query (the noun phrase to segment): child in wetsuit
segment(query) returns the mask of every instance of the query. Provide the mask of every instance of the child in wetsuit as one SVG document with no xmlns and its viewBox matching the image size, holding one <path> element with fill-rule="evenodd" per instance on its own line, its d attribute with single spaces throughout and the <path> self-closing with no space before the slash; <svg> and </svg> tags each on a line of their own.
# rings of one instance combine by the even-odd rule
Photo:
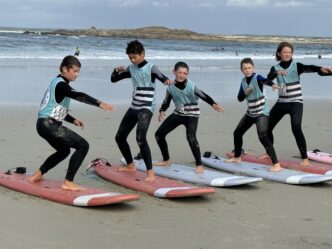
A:
<svg viewBox="0 0 332 249">
<path fill-rule="evenodd" d="M 127 138 L 132 129 L 137 125 L 136 132 L 136 139 L 139 146 L 141 155 L 145 163 L 147 170 L 147 174 L 146 181 L 152 181 L 155 179 L 155 175 L 152 169 L 152 161 L 150 149 L 146 137 L 152 116 L 156 106 L 155 99 L 155 80 L 157 79 L 165 84 L 169 84 L 172 82 L 164 75 L 163 75 L 157 67 L 151 63 L 145 60 L 145 51 L 142 43 L 136 40 L 127 43 L 126 53 L 132 64 L 125 68 L 122 66 L 115 68 L 111 76 L 111 81 L 114 82 L 127 78 L 131 78 L 134 89 L 132 102 L 130 107 L 124 116 L 117 132 L 115 139 L 121 152 L 128 164 L 118 170 L 123 171 L 133 171 L 137 170 L 133 161 L 132 154 L 128 143 Z"/>
<path fill-rule="evenodd" d="M 163 166 L 170 165 L 170 158 L 167 143 L 165 137 L 173 130 L 180 125 L 184 125 L 186 129 L 186 136 L 196 162 L 196 173 L 203 173 L 203 169 L 199 144 L 196 138 L 196 134 L 200 110 L 198 104 L 198 99 L 200 98 L 212 106 L 216 111 L 220 112 L 224 111 L 223 107 L 216 103 L 213 99 L 198 88 L 195 83 L 187 78 L 189 72 L 189 68 L 187 64 L 183 62 L 179 62 L 175 64 L 173 72 L 175 76 L 175 83 L 167 87 L 166 96 L 159 111 L 159 121 L 162 121 L 165 117 L 165 112 L 168 108 L 172 99 L 175 104 L 175 111 L 168 117 L 165 120 L 158 129 L 155 134 L 156 139 L 161 151 L 163 158 L 163 160 L 156 163 L 155 166 Z"/>
<path fill-rule="evenodd" d="M 36 127 L 38 134 L 48 142 L 56 151 L 54 154 L 50 155 L 35 174 L 29 179 L 32 183 L 37 182 L 42 180 L 42 176 L 66 158 L 70 153 L 70 149 L 73 148 L 76 150 L 71 157 L 64 182 L 61 189 L 77 191 L 84 189 L 72 181 L 74 177 L 85 157 L 89 148 L 88 142 L 83 138 L 62 124 L 64 120 L 84 129 L 84 123 L 68 114 L 71 98 L 84 103 L 96 106 L 106 111 L 113 111 L 112 105 L 99 101 L 84 93 L 76 91 L 69 85 L 70 81 L 74 81 L 79 75 L 81 64 L 79 60 L 73 56 L 66 56 L 63 60 L 60 66 L 60 74 L 52 80 L 44 95 L 38 114 L 38 118 Z"/>
<path fill-rule="evenodd" d="M 276 78 L 279 88 L 279 98 L 271 110 L 270 114 L 268 134 L 271 142 L 274 142 L 273 134 L 272 132 L 274 128 L 283 117 L 284 115 L 288 114 L 290 115 L 292 131 L 301 155 L 303 161 L 299 164 L 306 166 L 310 165 L 307 155 L 307 149 L 305 137 L 302 131 L 303 101 L 300 79 L 300 75 L 303 73 L 311 73 L 316 72 L 322 76 L 332 74 L 332 68 L 329 68 L 311 65 L 304 65 L 301 63 L 293 61 L 292 56 L 294 50 L 292 44 L 285 42 L 281 42 L 278 46 L 275 54 L 276 59 L 279 63 L 271 68 L 268 78 L 270 81 Z M 267 158 L 268 154 L 260 157 L 263 158 Z"/>
<path fill-rule="evenodd" d="M 260 75 L 257 75 L 254 71 L 254 63 L 250 58 L 246 58 L 241 61 L 241 70 L 245 77 L 242 80 L 238 96 L 239 101 L 247 100 L 248 109 L 246 113 L 240 121 L 234 132 L 234 145 L 235 147 L 234 156 L 225 162 L 241 162 L 241 156 L 243 141 L 243 136 L 248 129 L 254 124 L 256 124 L 258 136 L 260 141 L 265 148 L 273 163 L 272 171 L 276 172 L 281 170 L 273 145 L 267 136 L 269 117 L 269 109 L 263 90 L 263 85 L 268 84 L 273 87 L 277 88 L 276 84 L 268 81 Z"/>
</svg>

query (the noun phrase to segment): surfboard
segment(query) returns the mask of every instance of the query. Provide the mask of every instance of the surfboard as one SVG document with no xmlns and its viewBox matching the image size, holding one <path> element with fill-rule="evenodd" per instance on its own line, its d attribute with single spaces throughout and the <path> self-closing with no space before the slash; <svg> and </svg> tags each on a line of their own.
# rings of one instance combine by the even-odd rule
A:
<svg viewBox="0 0 332 249">
<path fill-rule="evenodd" d="M 256 177 L 238 176 L 230 174 L 218 172 L 206 169 L 204 169 L 204 173 L 200 174 L 195 174 L 195 168 L 193 167 L 173 163 L 169 166 L 153 166 L 153 169 L 156 175 L 160 176 L 192 183 L 199 184 L 216 187 L 226 187 L 242 185 L 262 181 L 262 178 Z M 136 166 L 138 170 L 142 171 L 146 171 L 146 167 L 144 162 L 141 158 L 141 160 L 134 160 Z M 121 158 L 121 163 L 126 164 L 125 158 Z"/>
<path fill-rule="evenodd" d="M 308 151 L 307 154 L 309 159 L 315 161 L 331 165 L 331 171 L 332 169 L 332 154 L 320 151 L 321 150 L 316 149 L 312 151 Z"/>
<path fill-rule="evenodd" d="M 289 160 L 279 159 L 279 162 L 282 168 L 286 168 L 310 173 L 326 175 L 332 175 L 332 166 L 330 165 L 315 162 L 311 162 L 311 166 L 301 166 L 299 161 Z M 246 153 L 241 155 L 241 159 L 242 161 L 255 163 L 266 165 L 272 165 L 272 162 L 270 158 L 266 159 L 259 159 L 258 156 L 254 155 L 246 154 Z M 232 157 L 234 153 L 230 152 L 225 154 L 229 157 Z"/>
<path fill-rule="evenodd" d="M 202 158 L 202 163 L 210 167 L 229 172 L 243 174 L 251 176 L 260 177 L 267 180 L 275 181 L 281 183 L 300 185 L 318 183 L 330 181 L 332 180 L 332 176 L 328 176 L 316 174 L 310 174 L 298 171 L 287 169 L 283 169 L 278 172 L 271 172 L 270 170 L 271 166 L 266 165 L 247 162 L 233 163 L 228 163 L 224 162 L 225 158 L 221 158 L 214 155 L 210 152 L 205 152 Z"/>
<path fill-rule="evenodd" d="M 76 206 L 84 207 L 101 206 L 138 200 L 139 198 L 139 194 L 123 194 L 115 192 L 107 192 L 103 190 L 99 189 L 91 188 L 83 186 L 86 189 L 82 191 L 73 191 L 63 190 L 61 187 L 63 181 L 58 181 L 49 179 L 45 179 L 42 181 L 35 183 L 31 183 L 28 181 L 28 177 L 31 177 L 31 174 L 22 174 L 12 173 L 8 174 L 4 173 L 0 173 L 0 185 L 7 188 L 30 195 L 56 202 L 69 205 Z"/>
<path fill-rule="evenodd" d="M 145 182 L 146 175 L 147 174 L 139 171 L 131 172 L 121 172 L 117 170 L 122 166 L 113 164 L 110 166 L 108 166 L 103 163 L 100 163 L 93 166 L 97 174 L 104 179 L 125 187 L 130 189 L 146 193 L 152 196 L 163 198 L 178 198 L 200 196 L 209 195 L 215 193 L 215 189 L 211 188 L 203 187 L 198 187 L 180 182 L 173 180 L 161 177 L 156 176 L 156 179 L 152 182 Z"/>
</svg>

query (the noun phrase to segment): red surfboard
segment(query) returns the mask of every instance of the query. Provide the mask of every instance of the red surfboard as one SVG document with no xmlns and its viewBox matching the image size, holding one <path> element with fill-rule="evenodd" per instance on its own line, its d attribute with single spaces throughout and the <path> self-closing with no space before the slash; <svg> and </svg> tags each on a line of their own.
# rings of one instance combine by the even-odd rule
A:
<svg viewBox="0 0 332 249">
<path fill-rule="evenodd" d="M 215 189 L 211 188 L 202 187 L 198 187 L 173 180 L 156 176 L 156 179 L 152 182 L 145 182 L 146 175 L 147 174 L 139 171 L 131 172 L 119 172 L 118 170 L 121 166 L 112 164 L 112 166 L 107 166 L 104 164 L 99 164 L 94 166 L 95 172 L 101 177 L 106 180 L 112 181 L 114 183 L 128 188 L 134 190 L 140 191 L 148 194 L 152 196 L 163 198 L 176 198 L 187 197 L 200 196 L 207 195 L 215 193 Z"/>
<path fill-rule="evenodd" d="M 310 166 L 301 166 L 299 161 L 296 161 L 279 159 L 279 164 L 280 162 L 281 167 L 286 168 L 292 169 L 300 171 L 318 174 L 328 175 L 332 175 L 332 166 L 330 165 L 320 163 L 316 163 L 310 162 Z M 270 158 L 266 159 L 258 159 L 258 156 L 254 155 L 246 154 L 246 153 L 241 155 L 241 160 L 248 162 L 256 163 L 261 164 L 267 165 L 271 165 L 273 164 Z M 229 152 L 225 154 L 229 157 L 233 157 L 233 152 Z"/>
<path fill-rule="evenodd" d="M 124 194 L 113 192 L 107 192 L 100 189 L 89 188 L 84 186 L 85 190 L 81 191 L 73 191 L 63 190 L 61 187 L 63 181 L 59 181 L 47 179 L 36 183 L 30 183 L 27 178 L 32 176 L 29 174 L 22 174 L 12 173 L 8 174 L 4 173 L 0 173 L 0 185 L 7 188 L 30 195 L 38 197 L 52 201 L 64 204 L 75 206 L 85 206 L 85 207 L 109 205 L 119 203 L 137 200 L 139 199 L 139 195 L 135 194 Z"/>
</svg>

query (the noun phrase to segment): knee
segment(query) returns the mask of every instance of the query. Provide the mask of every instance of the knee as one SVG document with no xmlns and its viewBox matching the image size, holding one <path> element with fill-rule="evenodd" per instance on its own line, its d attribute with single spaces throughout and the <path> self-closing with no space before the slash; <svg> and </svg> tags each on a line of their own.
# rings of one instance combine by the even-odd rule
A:
<svg viewBox="0 0 332 249">
<path fill-rule="evenodd" d="M 161 133 L 161 132 L 157 130 L 155 133 L 155 139 L 158 141 L 165 137 L 165 135 Z"/>
<path fill-rule="evenodd" d="M 89 149 L 89 144 L 86 140 L 82 140 L 80 147 L 80 149 L 86 151 L 86 153 Z"/>
<path fill-rule="evenodd" d="M 146 137 L 141 135 L 137 135 L 136 138 L 136 140 L 139 147 L 140 145 L 140 147 L 147 143 L 146 138 Z"/>
<path fill-rule="evenodd" d="M 266 132 L 262 132 L 264 133 L 259 133 L 258 136 L 259 140 L 264 144 L 267 142 L 268 138 L 268 136 Z"/>
<path fill-rule="evenodd" d="M 62 156 L 62 158 L 66 158 L 70 153 L 70 147 L 66 146 L 65 146 L 60 149 L 62 150 L 59 150 L 56 152 Z"/>
<path fill-rule="evenodd" d="M 292 125 L 292 131 L 295 135 L 296 134 L 302 133 L 302 129 L 301 124 L 296 124 Z"/>
<path fill-rule="evenodd" d="M 198 144 L 197 140 L 195 135 L 191 134 L 188 134 L 187 136 L 187 140 L 189 143 L 190 144 Z"/>
<path fill-rule="evenodd" d="M 115 137 L 115 140 L 118 145 L 119 143 L 123 142 L 124 138 L 123 140 L 123 135 L 122 137 L 120 133 L 117 133 Z"/>
<path fill-rule="evenodd" d="M 234 130 L 233 135 L 234 138 L 242 137 L 242 133 L 238 130 L 236 130 L 238 129 Z"/>
</svg>

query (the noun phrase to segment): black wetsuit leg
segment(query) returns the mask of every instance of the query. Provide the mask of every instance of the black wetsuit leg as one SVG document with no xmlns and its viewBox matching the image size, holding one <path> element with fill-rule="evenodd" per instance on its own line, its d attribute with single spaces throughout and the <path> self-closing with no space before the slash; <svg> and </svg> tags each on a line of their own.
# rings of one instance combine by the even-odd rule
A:
<svg viewBox="0 0 332 249">
<path fill-rule="evenodd" d="M 268 137 L 268 133 L 269 117 L 265 115 L 261 115 L 256 118 L 256 123 L 257 133 L 260 141 L 264 147 L 267 153 L 271 159 L 273 163 L 274 164 L 278 163 L 278 160 L 276 155 L 275 150 L 272 143 L 271 142 Z"/>
<path fill-rule="evenodd" d="M 243 141 L 243 136 L 246 132 L 247 130 L 251 128 L 251 127 L 255 122 L 255 118 L 251 117 L 246 114 L 245 114 L 240 121 L 235 130 L 233 134 L 234 138 L 234 146 L 235 148 L 234 157 L 238 157 L 237 158 L 241 156 Z"/>
<path fill-rule="evenodd" d="M 282 119 L 284 115 L 289 114 L 291 119 L 291 123 L 292 131 L 299 149 L 302 159 L 307 159 L 307 150 L 306 141 L 301 126 L 302 122 L 303 110 L 303 103 L 291 102 L 293 103 L 283 103 L 277 102 L 271 110 L 270 114 L 268 136 L 273 145 L 274 140 L 272 132 L 277 123 Z"/>
<path fill-rule="evenodd" d="M 64 160 L 70 153 L 70 148 L 76 149 L 72 156 L 70 160 L 65 179 L 69 181 L 73 181 L 74 177 L 82 163 L 89 150 L 89 145 L 87 141 L 76 133 L 72 131 L 66 127 L 62 125 L 62 123 L 54 120 L 50 118 L 44 119 L 38 119 L 36 127 L 38 134 L 46 140 L 56 151 L 54 154 L 50 155 L 42 165 L 39 170 L 44 174 L 54 167 L 60 162 Z"/>
<path fill-rule="evenodd" d="M 147 130 L 148 130 L 152 116 L 153 115 L 151 111 L 147 109 L 143 109 L 137 110 L 129 108 L 122 120 L 115 138 L 120 150 L 126 161 L 128 165 L 133 162 L 132 154 L 128 143 L 127 138 L 129 134 L 137 123 L 136 135 L 136 139 L 138 144 L 140 148 L 141 155 L 145 163 L 148 170 L 152 169 L 152 161 L 150 149 L 146 139 Z"/>
<path fill-rule="evenodd" d="M 155 134 L 155 137 L 161 152 L 164 161 L 166 161 L 170 159 L 167 141 L 166 140 L 166 136 L 177 127 L 182 124 L 182 119 L 181 121 L 180 116 L 173 113 L 174 114 L 172 114 L 166 118 L 157 130 Z"/>
<path fill-rule="evenodd" d="M 194 117 L 188 116 L 190 117 L 185 117 L 184 124 L 186 128 L 186 134 L 187 140 L 190 146 L 192 152 L 194 156 L 196 164 L 196 166 L 202 166 L 201 157 L 200 147 L 196 137 L 196 133 L 198 125 L 198 121 L 199 119 L 198 117 Z"/>
<path fill-rule="evenodd" d="M 308 158 L 307 153 L 307 147 L 305 137 L 302 130 L 302 126 L 303 108 L 303 103 L 291 103 L 292 105 L 290 111 L 291 125 L 293 134 L 296 140 L 297 145 L 299 149 L 302 159 L 306 159 Z"/>
<path fill-rule="evenodd" d="M 147 170 L 151 170 L 152 168 L 152 161 L 151 152 L 148 143 L 146 139 L 147 132 L 150 124 L 153 113 L 150 110 L 146 109 L 140 109 L 142 110 L 138 110 L 138 115 L 137 113 L 138 120 L 136 134 L 136 140 L 140 149 L 140 152 L 143 159 L 145 163 Z"/>
<path fill-rule="evenodd" d="M 125 114 L 121 122 L 116 135 L 115 138 L 117 144 L 119 148 L 127 163 L 128 164 L 132 163 L 133 161 L 131 150 L 129 145 L 127 141 L 127 138 L 129 134 L 138 122 L 137 115 L 134 109 L 129 108 Z"/>
</svg>

